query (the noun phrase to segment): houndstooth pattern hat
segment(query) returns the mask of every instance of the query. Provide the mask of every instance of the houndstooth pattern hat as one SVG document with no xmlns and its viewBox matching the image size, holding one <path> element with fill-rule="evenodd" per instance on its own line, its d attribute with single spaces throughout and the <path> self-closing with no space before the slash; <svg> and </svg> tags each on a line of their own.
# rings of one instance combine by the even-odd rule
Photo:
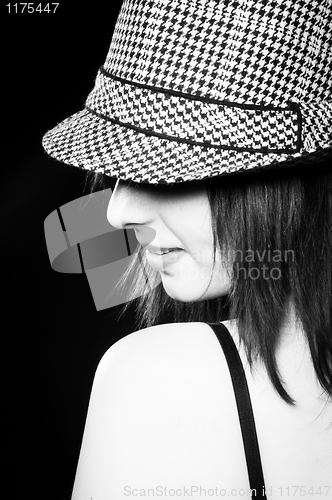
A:
<svg viewBox="0 0 332 500">
<path fill-rule="evenodd" d="M 290 166 L 300 162 L 305 163 L 332 153 L 332 104 L 331 100 L 332 74 L 332 0 L 125 0 L 119 15 L 105 64 L 99 69 L 94 88 L 87 97 L 85 108 L 59 124 L 43 137 L 43 146 L 48 154 L 65 163 L 125 180 L 141 183 L 162 184 L 190 181 L 242 171 Z"/>
</svg>

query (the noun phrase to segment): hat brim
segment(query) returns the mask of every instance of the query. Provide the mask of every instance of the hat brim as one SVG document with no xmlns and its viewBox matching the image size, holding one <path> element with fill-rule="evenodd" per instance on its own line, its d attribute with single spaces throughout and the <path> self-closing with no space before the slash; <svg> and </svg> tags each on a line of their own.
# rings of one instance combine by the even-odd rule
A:
<svg viewBox="0 0 332 500">
<path fill-rule="evenodd" d="M 200 180 L 223 175 L 272 168 L 280 168 L 322 160 L 331 155 L 331 148 L 318 150 L 314 153 L 302 152 L 291 155 L 285 154 L 272 154 L 252 153 L 198 146 L 145 134 L 132 129 L 111 122 L 95 115 L 85 109 L 68 118 L 46 133 L 43 139 L 43 147 L 50 156 L 64 163 L 84 169 L 105 174 L 122 180 L 153 184 L 168 184 Z"/>
</svg>

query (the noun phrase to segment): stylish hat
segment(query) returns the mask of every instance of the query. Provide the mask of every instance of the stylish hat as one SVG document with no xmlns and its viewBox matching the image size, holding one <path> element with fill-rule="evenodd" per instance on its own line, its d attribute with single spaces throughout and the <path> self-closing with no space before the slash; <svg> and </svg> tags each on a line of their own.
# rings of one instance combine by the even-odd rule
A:
<svg viewBox="0 0 332 500">
<path fill-rule="evenodd" d="M 84 108 L 49 131 L 43 138 L 43 146 L 50 155 L 63 162 L 124 180 L 147 183 L 171 183 L 195 180 L 236 172 L 289 166 L 297 162 L 307 162 L 331 153 L 332 143 L 332 33 L 332 0 L 125 0 L 119 15 L 105 64 L 99 69 L 94 88 L 88 96 Z M 83 74 L 85 68 L 77 68 Z"/>
</svg>

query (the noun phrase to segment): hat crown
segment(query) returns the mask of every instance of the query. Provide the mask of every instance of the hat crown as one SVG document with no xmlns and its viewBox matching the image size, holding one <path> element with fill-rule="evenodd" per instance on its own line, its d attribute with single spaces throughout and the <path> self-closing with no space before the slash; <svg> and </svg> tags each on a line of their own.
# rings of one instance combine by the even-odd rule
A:
<svg viewBox="0 0 332 500">
<path fill-rule="evenodd" d="M 106 71 L 118 77 L 137 83 L 210 98 L 235 102 L 277 104 L 290 100 L 302 102 L 329 100 L 331 95 L 332 49 L 331 45 L 332 7 L 331 0 L 233 0 L 221 2 L 209 0 L 124 0 L 104 67 Z"/>
<path fill-rule="evenodd" d="M 123 179 L 154 184 L 184 182 L 244 171 L 291 166 L 331 156 L 332 142 L 331 57 L 332 0 L 124 0 L 105 63 L 99 70 L 94 87 L 87 97 L 84 110 L 64 121 L 44 136 L 43 145 L 48 152 L 62 161 Z"/>
</svg>

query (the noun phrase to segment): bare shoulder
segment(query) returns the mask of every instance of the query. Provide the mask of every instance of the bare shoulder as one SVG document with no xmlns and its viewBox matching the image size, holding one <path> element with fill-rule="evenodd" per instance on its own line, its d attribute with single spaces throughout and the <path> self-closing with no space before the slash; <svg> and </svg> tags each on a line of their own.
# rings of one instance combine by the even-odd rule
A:
<svg viewBox="0 0 332 500">
<path fill-rule="evenodd" d="M 175 339 L 179 340 L 179 336 L 185 338 L 189 336 L 192 338 L 196 338 L 202 336 L 211 329 L 208 324 L 200 322 L 185 323 L 169 323 L 157 325 L 145 328 L 132 333 L 121 339 L 112 346 L 121 347 L 133 345 L 145 344 L 146 342 L 163 341 L 171 342 Z"/>
<path fill-rule="evenodd" d="M 123 364 L 125 358 L 129 359 L 144 356 L 146 360 L 150 359 L 156 356 L 166 357 L 172 355 L 181 354 L 199 349 L 214 341 L 214 333 L 208 324 L 199 322 L 192 322 L 190 323 L 171 323 L 152 326 L 132 333 L 124 337 L 111 346 L 106 352 L 99 363 L 98 370 L 103 370 L 112 365 L 120 358 Z"/>
<path fill-rule="evenodd" d="M 104 355 L 98 366 L 93 384 L 73 496 L 73 500 L 94 497 L 96 492 L 107 491 L 108 498 L 124 498 L 124 485 L 151 484 L 151 477 L 159 484 L 174 488 L 189 484 L 217 484 L 221 469 L 225 471 L 223 485 L 237 484 L 248 487 L 241 435 L 238 426 L 236 407 L 228 368 L 217 338 L 207 323 L 177 323 L 154 326 L 132 333 L 114 344 Z M 231 470 L 236 471 L 236 478 L 231 476 Z"/>
<path fill-rule="evenodd" d="M 219 386 L 219 391 L 228 393 L 232 390 L 230 383 L 221 383 L 221 389 L 219 380 L 228 381 L 229 377 L 228 367 L 219 343 L 213 330 L 208 324 L 197 322 L 177 323 L 159 325 L 140 330 L 126 336 L 111 346 L 101 360 L 96 371 L 93 390 L 96 390 L 96 386 L 102 386 L 111 389 L 115 384 L 130 392 L 134 386 L 140 385 L 136 390 L 140 391 L 143 387 L 146 392 L 149 387 L 153 392 L 158 385 L 170 388 L 183 386 L 183 391 L 189 390 L 187 386 L 201 386 L 203 382 L 212 387 Z"/>
</svg>

